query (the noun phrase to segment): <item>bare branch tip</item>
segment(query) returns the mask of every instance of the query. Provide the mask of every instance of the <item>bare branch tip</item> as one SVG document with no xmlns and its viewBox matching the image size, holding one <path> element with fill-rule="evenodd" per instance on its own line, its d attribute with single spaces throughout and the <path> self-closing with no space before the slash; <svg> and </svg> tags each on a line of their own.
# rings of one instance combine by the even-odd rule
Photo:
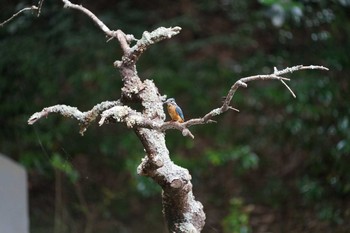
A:
<svg viewBox="0 0 350 233">
<path fill-rule="evenodd" d="M 295 67 L 298 69 L 313 69 L 326 70 L 328 71 L 329 69 L 327 67 L 315 65 L 303 66 L 305 65 L 300 65 Z"/>
<path fill-rule="evenodd" d="M 40 11 L 38 7 L 34 5 L 33 5 L 29 7 L 26 7 L 20 10 L 11 16 L 11 17 L 4 21 L 0 23 L 0 27 L 2 27 L 6 24 L 11 21 L 23 12 L 25 11 L 32 10 L 38 10 Z"/>
<path fill-rule="evenodd" d="M 176 32 L 179 32 L 183 29 L 181 27 L 177 26 L 173 27 L 172 30 Z"/>
<path fill-rule="evenodd" d="M 29 124 L 27 125 L 32 125 L 39 119 L 35 117 L 30 117 L 32 118 L 28 119 L 27 123 Z"/>
<path fill-rule="evenodd" d="M 114 67 L 118 68 L 122 65 L 122 61 L 117 60 L 113 63 Z"/>
<path fill-rule="evenodd" d="M 79 132 L 81 136 L 84 136 L 85 131 L 87 130 L 86 127 L 82 127 Z"/>
<path fill-rule="evenodd" d="M 217 121 L 213 120 L 208 120 L 207 123 L 217 123 Z"/>
<path fill-rule="evenodd" d="M 188 136 L 192 138 L 193 139 L 194 139 L 194 135 L 191 133 L 189 129 L 185 128 L 182 130 L 182 135 L 184 136 Z"/>
<path fill-rule="evenodd" d="M 28 125 L 33 125 L 35 123 L 41 118 L 48 115 L 48 113 L 44 108 L 41 112 L 37 112 L 32 115 L 28 120 L 28 122 L 27 120 Z"/>
<path fill-rule="evenodd" d="M 99 126 L 102 126 L 104 123 L 106 118 L 104 117 L 103 116 L 99 122 L 98 121 Z"/>
<path fill-rule="evenodd" d="M 128 35 L 125 35 L 127 42 L 130 43 L 133 41 L 137 41 L 137 39 L 133 36 L 135 35 L 130 34 L 126 34 Z"/>
<path fill-rule="evenodd" d="M 281 79 L 282 80 L 280 80 L 289 91 L 295 99 L 296 97 L 296 96 L 290 87 Z"/>
<path fill-rule="evenodd" d="M 107 43 L 114 39 L 114 37 L 112 36 L 108 36 L 110 37 L 106 40 L 106 44 Z"/>
<path fill-rule="evenodd" d="M 238 109 L 234 108 L 231 106 L 229 106 L 229 109 L 237 112 L 240 112 Z"/>
<path fill-rule="evenodd" d="M 248 86 L 246 83 L 240 80 L 239 81 L 238 79 L 237 84 L 241 86 L 246 87 Z"/>
<path fill-rule="evenodd" d="M 320 66 L 319 69 L 329 71 L 329 68 L 322 66 Z"/>
</svg>

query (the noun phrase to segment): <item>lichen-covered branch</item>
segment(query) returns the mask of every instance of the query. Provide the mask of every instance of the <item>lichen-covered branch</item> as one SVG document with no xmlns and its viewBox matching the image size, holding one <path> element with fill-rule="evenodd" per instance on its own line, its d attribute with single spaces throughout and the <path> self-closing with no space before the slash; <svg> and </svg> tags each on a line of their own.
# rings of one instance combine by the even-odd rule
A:
<svg viewBox="0 0 350 233">
<path fill-rule="evenodd" d="M 144 147 L 146 154 L 138 168 L 138 174 L 149 177 L 162 187 L 163 191 L 162 194 L 163 212 L 167 222 L 170 232 L 200 232 L 204 226 L 205 220 L 205 215 L 202 204 L 195 200 L 192 190 L 191 177 L 187 169 L 178 166 L 171 161 L 168 150 L 166 146 L 164 129 L 168 127 L 168 123 L 164 123 L 165 117 L 163 106 L 164 96 L 160 95 L 158 89 L 152 80 L 141 80 L 138 75 L 136 68 L 136 63 L 138 59 L 149 46 L 165 39 L 168 39 L 180 32 L 181 28 L 177 27 L 166 28 L 161 27 L 151 32 L 144 32 L 141 39 L 137 40 L 131 35 L 127 35 L 120 30 L 112 31 L 90 11 L 83 6 L 74 4 L 67 0 L 61 0 L 65 3 L 65 7 L 75 9 L 82 12 L 92 19 L 105 34 L 111 38 L 116 38 L 121 46 L 123 53 L 122 59 L 113 63 L 119 70 L 123 83 L 120 100 L 112 103 L 106 102 L 97 105 L 91 110 L 86 112 L 82 112 L 76 108 L 65 105 L 57 105 L 46 108 L 30 117 L 27 123 L 32 124 L 41 118 L 51 113 L 58 113 L 64 116 L 74 118 L 78 120 L 81 126 L 80 132 L 83 133 L 91 122 L 100 116 L 99 124 L 101 125 L 107 122 L 123 122 L 130 128 L 132 128 Z M 143 106 L 142 112 L 136 111 L 128 105 L 129 101 L 138 102 Z M 186 128 L 182 134 L 193 136 Z M 129 46 L 134 41 L 136 41 L 135 45 Z"/>
<path fill-rule="evenodd" d="M 138 40 L 136 44 L 130 49 L 130 54 L 133 56 L 128 56 L 130 57 L 128 58 L 134 62 L 136 62 L 143 52 L 151 45 L 166 39 L 169 39 L 174 36 L 181 32 L 181 28 L 177 26 L 178 27 L 169 27 L 171 28 L 160 27 L 155 30 L 151 32 L 146 31 L 142 34 L 142 38 Z"/>
<path fill-rule="evenodd" d="M 32 125 L 33 124 L 37 121 L 43 117 L 47 117 L 49 113 L 58 113 L 66 117 L 74 118 L 79 122 L 80 126 L 80 134 L 82 134 L 83 135 L 89 125 L 94 121 L 95 121 L 98 116 L 107 109 L 109 109 L 115 106 L 121 105 L 120 101 L 116 101 L 106 101 L 96 105 L 91 110 L 84 112 L 82 112 L 75 107 L 73 107 L 65 105 L 57 105 L 49 107 L 47 107 L 43 109 L 39 112 L 34 113 L 28 120 L 28 124 Z"/>
<path fill-rule="evenodd" d="M 74 4 L 67 0 L 62 0 L 64 7 L 78 10 L 86 15 L 111 39 L 115 38 L 119 43 L 123 52 L 122 59 L 114 62 L 114 66 L 118 68 L 123 82 L 120 100 L 116 101 L 106 101 L 96 105 L 91 110 L 83 112 L 74 107 L 63 105 L 57 105 L 45 108 L 41 111 L 33 114 L 28 120 L 28 124 L 33 124 L 50 113 L 58 113 L 66 117 L 74 118 L 81 124 L 80 133 L 83 134 L 91 123 L 100 117 L 99 125 L 109 122 L 121 122 L 126 124 L 129 128 L 133 129 L 145 149 L 145 155 L 137 170 L 138 174 L 149 177 L 162 187 L 162 196 L 163 212 L 170 232 L 197 233 L 203 229 L 206 217 L 201 203 L 196 201 L 192 189 L 191 176 L 187 170 L 173 163 L 170 157 L 165 141 L 165 131 L 171 129 L 180 130 L 184 136 L 194 137 L 189 128 L 190 126 L 215 122 L 212 118 L 229 110 L 239 111 L 229 105 L 238 87 L 247 87 L 247 82 L 258 80 L 278 80 L 295 96 L 294 91 L 284 82 L 290 80 L 280 75 L 304 69 L 315 69 L 328 70 L 321 66 L 296 66 L 279 71 L 275 68 L 274 73 L 267 75 L 259 75 L 242 78 L 233 84 L 225 98 L 221 107 L 212 110 L 201 118 L 191 119 L 183 123 L 173 122 L 165 122 L 165 114 L 163 108 L 165 97 L 160 94 L 157 87 L 152 80 L 141 80 L 136 69 L 136 63 L 145 50 L 153 44 L 176 35 L 180 32 L 181 27 L 158 28 L 151 32 L 145 31 L 140 39 L 136 40 L 133 35 L 128 35 L 119 29 L 112 31 L 93 13 L 81 5 Z M 140 112 L 130 108 L 129 102 L 138 102 L 143 108 Z M 11 20 L 19 14 L 27 9 L 23 9 L 4 23 Z M 41 9 L 43 0 L 38 3 Z M 32 9 L 38 9 L 35 5 Z"/>
<path fill-rule="evenodd" d="M 138 59 L 143 52 L 151 45 L 165 39 L 169 39 L 180 32 L 181 28 L 179 27 L 169 27 L 171 28 L 160 27 L 155 30 L 151 32 L 144 31 L 141 39 L 137 40 L 133 35 L 127 35 L 122 31 L 118 29 L 114 31 L 109 29 L 98 17 L 89 10 L 81 5 L 74 4 L 67 0 L 61 0 L 65 3 L 64 7 L 78 10 L 82 12 L 92 19 L 96 24 L 105 34 L 111 38 L 117 38 L 124 53 L 122 61 L 117 61 L 113 64 L 117 67 L 120 67 L 123 63 L 135 64 Z M 136 41 L 136 44 L 130 49 L 130 44 L 132 41 Z"/>
<path fill-rule="evenodd" d="M 231 106 L 230 105 L 231 101 L 235 93 L 239 87 L 248 87 L 247 83 L 252 81 L 263 80 L 277 80 L 281 81 L 284 86 L 289 90 L 294 97 L 297 97 L 291 89 L 284 81 L 288 81 L 291 80 L 280 76 L 288 73 L 292 73 L 296 71 L 303 70 L 311 70 L 315 69 L 322 70 L 328 70 L 328 68 L 321 66 L 309 65 L 311 66 L 297 65 L 298 66 L 289 67 L 279 71 L 275 68 L 273 74 L 261 75 L 256 75 L 242 78 L 237 81 L 232 85 L 225 98 L 221 107 L 212 110 L 202 117 L 200 118 L 191 119 L 183 123 L 171 122 L 163 124 L 160 128 L 163 130 L 173 129 L 177 129 L 181 131 L 184 136 L 189 136 L 193 138 L 193 136 L 188 128 L 191 126 L 196 125 L 210 123 L 215 122 L 211 119 L 216 116 L 220 115 L 229 110 L 239 111 Z"/>
<path fill-rule="evenodd" d="M 122 61 L 115 61 L 114 64 L 115 67 L 119 68 L 124 65 L 128 66 L 133 65 L 137 62 L 138 59 L 145 50 L 151 45 L 166 39 L 169 39 L 174 36 L 181 32 L 181 28 L 177 26 L 175 27 L 166 28 L 164 27 L 160 27 L 151 32 L 145 31 L 142 35 L 141 39 L 138 40 L 134 39 L 137 41 L 135 45 L 133 47 L 129 48 L 127 46 L 123 46 L 124 42 L 122 37 L 118 38 L 123 48 L 124 54 Z"/>
<path fill-rule="evenodd" d="M 171 121 L 158 123 L 147 118 L 142 117 L 141 115 L 137 115 L 131 112 L 129 112 L 127 116 L 126 122 L 129 127 L 142 127 L 152 129 L 159 131 L 165 131 L 171 129 L 176 129 L 182 132 L 183 136 L 188 136 L 194 139 L 194 136 L 188 128 L 195 125 L 211 123 L 216 122 L 211 119 L 216 116 L 220 115 L 229 110 L 240 111 L 230 106 L 231 101 L 235 93 L 239 87 L 248 87 L 247 83 L 252 81 L 261 80 L 278 80 L 282 82 L 285 87 L 289 90 L 294 97 L 296 97 L 294 93 L 288 85 L 283 81 L 290 81 L 290 79 L 279 76 L 281 75 L 301 70 L 311 69 L 328 70 L 328 68 L 322 66 L 318 66 L 310 65 L 311 66 L 298 65 L 278 71 L 275 67 L 274 73 L 266 75 L 256 75 L 242 78 L 235 82 L 231 87 L 228 93 L 223 102 L 223 105 L 220 107 L 212 110 L 202 117 L 200 118 L 191 119 L 183 123 L 175 122 Z M 112 109 L 105 113 L 104 114 L 104 118 L 110 117 L 110 116 L 115 114 Z"/>
<path fill-rule="evenodd" d="M 146 118 L 142 118 L 140 115 L 136 115 L 130 114 L 127 123 L 128 125 L 133 127 L 135 126 L 147 128 L 152 129 L 159 131 L 165 131 L 171 129 L 176 129 L 182 132 L 183 136 L 188 136 L 194 139 L 194 136 L 188 128 L 192 126 L 197 125 L 217 122 L 211 119 L 216 116 L 220 115 L 229 110 L 233 110 L 239 112 L 239 110 L 234 108 L 230 105 L 232 99 L 235 93 L 239 87 L 248 87 L 247 83 L 252 81 L 263 80 L 278 80 L 282 82 L 285 87 L 289 90 L 294 97 L 296 97 L 294 93 L 288 85 L 283 81 L 290 81 L 290 79 L 279 76 L 285 74 L 290 73 L 301 70 L 312 69 L 324 70 L 328 70 L 328 68 L 321 66 L 310 65 L 310 66 L 299 65 L 297 66 L 289 67 L 279 71 L 275 68 L 274 73 L 266 75 L 256 75 L 242 78 L 235 82 L 231 87 L 228 93 L 223 102 L 223 105 L 220 107 L 212 110 L 202 117 L 200 118 L 191 119 L 183 123 L 173 122 L 173 121 L 157 123 L 156 122 Z M 107 118 L 108 113 L 104 114 Z M 113 114 L 110 111 L 109 114 Z"/>
</svg>

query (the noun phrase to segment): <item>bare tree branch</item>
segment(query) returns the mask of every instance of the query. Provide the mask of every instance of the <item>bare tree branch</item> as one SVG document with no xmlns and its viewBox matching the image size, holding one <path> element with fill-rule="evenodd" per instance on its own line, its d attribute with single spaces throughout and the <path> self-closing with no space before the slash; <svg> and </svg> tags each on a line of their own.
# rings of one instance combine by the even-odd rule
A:
<svg viewBox="0 0 350 233">
<path fill-rule="evenodd" d="M 176 129 L 182 132 L 183 136 L 190 136 L 193 140 L 194 136 L 190 131 L 188 127 L 195 125 L 211 123 L 216 122 L 211 118 L 222 114 L 228 110 L 233 110 L 239 112 L 239 110 L 234 108 L 229 105 L 236 91 L 240 87 L 247 87 L 247 82 L 258 80 L 280 80 L 287 88 L 292 94 L 294 98 L 295 95 L 288 85 L 283 81 L 285 80 L 289 81 L 289 79 L 277 75 L 289 73 L 300 70 L 311 69 L 328 70 L 328 68 L 321 66 L 307 66 L 299 65 L 284 69 L 280 71 L 276 70 L 273 74 L 265 75 L 258 75 L 246 77 L 240 79 L 234 83 L 228 93 L 222 106 L 219 108 L 214 109 L 201 118 L 191 119 L 183 123 L 175 122 L 171 121 L 167 122 L 156 122 L 144 117 L 140 114 L 135 111 L 129 108 L 127 112 L 125 107 L 124 111 L 120 111 L 121 107 L 117 107 L 110 109 L 106 111 L 101 114 L 102 118 L 99 124 L 102 125 L 105 119 L 110 117 L 114 118 L 118 121 L 122 121 L 126 123 L 130 128 L 139 127 L 154 129 L 160 131 L 165 131 L 171 129 Z"/>
<path fill-rule="evenodd" d="M 163 132 L 169 129 L 177 129 L 182 131 L 183 136 L 190 136 L 193 140 L 194 138 L 193 134 L 185 127 L 183 127 L 181 123 L 169 121 L 167 122 L 162 122 L 154 121 L 150 119 L 146 118 L 140 113 L 126 106 L 116 106 L 104 111 L 101 115 L 101 119 L 99 122 L 100 126 L 104 124 L 107 119 L 112 118 L 119 122 L 125 122 L 128 128 L 144 128 L 153 129 L 158 131 Z"/>
<path fill-rule="evenodd" d="M 37 17 L 39 17 L 41 13 L 42 7 L 44 0 L 39 0 L 38 5 L 38 10 Z"/>
<path fill-rule="evenodd" d="M 174 36 L 181 32 L 181 28 L 177 26 L 175 27 L 166 28 L 164 27 L 160 27 L 151 32 L 145 31 L 143 34 L 141 39 L 137 40 L 136 44 L 133 47 L 129 48 L 125 46 L 125 42 L 122 40 L 120 40 L 124 38 L 117 37 L 120 42 L 124 52 L 124 56 L 121 61 L 116 61 L 114 62 L 114 66 L 119 68 L 120 67 L 124 64 L 125 65 L 130 65 L 135 64 L 138 59 L 141 55 L 149 46 L 153 44 L 161 41 L 165 39 L 169 39 Z"/>
<path fill-rule="evenodd" d="M 16 17 L 20 15 L 22 13 L 26 11 L 38 11 L 41 9 L 36 6 L 34 4 L 33 6 L 24 8 L 20 10 L 14 14 L 9 18 L 1 23 L 0 26 L 1 27 L 2 27 L 6 24 L 12 20 Z"/>
<path fill-rule="evenodd" d="M 68 0 L 62 0 L 65 8 L 70 8 L 78 10 L 84 13 L 85 14 L 94 21 L 101 30 L 106 34 L 111 37 L 116 37 L 116 36 L 115 32 L 110 30 L 96 15 L 86 8 L 81 5 L 74 4 L 72 3 Z"/>
<path fill-rule="evenodd" d="M 125 122 L 128 127 L 131 128 L 139 127 L 157 130 L 162 132 L 171 129 L 176 129 L 182 132 L 183 136 L 188 136 L 194 139 L 194 136 L 188 128 L 194 125 L 212 123 L 216 122 L 211 118 L 222 114 L 228 110 L 240 111 L 229 105 L 236 91 L 240 87 L 247 87 L 247 82 L 258 80 L 280 80 L 292 94 L 295 97 L 294 93 L 284 81 L 285 80 L 289 81 L 290 79 L 279 76 L 277 76 L 301 70 L 310 69 L 328 70 L 328 68 L 321 66 L 316 66 L 312 65 L 308 66 L 298 65 L 278 71 L 275 67 L 274 73 L 266 75 L 258 75 L 241 78 L 232 85 L 221 107 L 212 110 L 201 118 L 191 119 L 183 123 L 173 122 L 174 121 L 164 122 L 157 122 L 145 117 L 140 113 L 126 106 L 121 106 L 121 102 L 117 101 L 111 102 L 107 101 L 99 104 L 89 111 L 85 112 L 81 112 L 77 108 L 64 105 L 57 105 L 45 108 L 40 112 L 33 114 L 28 121 L 28 124 L 34 124 L 36 121 L 52 112 L 59 113 L 64 116 L 74 118 L 78 120 L 82 126 L 80 132 L 83 135 L 89 124 L 97 118 L 100 113 L 102 119 L 98 122 L 100 126 L 105 123 L 106 119 L 111 118 L 115 119 L 118 122 Z"/>
<path fill-rule="evenodd" d="M 81 5 L 74 4 L 72 3 L 68 0 L 62 0 L 65 8 L 71 8 L 80 11 L 85 14 L 95 22 L 98 27 L 108 36 L 111 38 L 108 41 L 114 38 L 117 38 L 120 43 L 122 49 L 123 49 L 125 55 L 130 50 L 129 45 L 132 41 L 136 40 L 134 36 L 130 34 L 128 35 L 127 35 L 119 29 L 114 31 L 109 29 L 96 15 L 86 8 Z"/>
<path fill-rule="evenodd" d="M 57 105 L 45 108 L 41 111 L 33 114 L 28 120 L 28 124 L 32 124 L 50 113 L 58 113 L 66 117 L 75 118 L 80 124 L 80 133 L 83 135 L 89 125 L 100 116 L 99 126 L 111 120 L 124 123 L 131 129 L 132 128 L 144 147 L 146 154 L 137 170 L 138 174 L 152 178 L 163 190 L 162 195 L 163 211 L 170 232 L 199 232 L 203 229 L 206 217 L 201 203 L 195 200 L 192 190 L 191 176 L 187 170 L 173 163 L 170 157 L 165 141 L 165 131 L 169 129 L 176 129 L 181 131 L 184 136 L 194 137 L 188 128 L 194 125 L 211 123 L 215 122 L 212 118 L 229 110 L 239 111 L 230 105 L 232 98 L 239 87 L 247 87 L 247 82 L 258 80 L 279 80 L 291 93 L 295 97 L 294 91 L 284 82 L 290 80 L 281 76 L 282 75 L 305 69 L 312 69 L 329 70 L 325 67 L 319 66 L 305 66 L 301 65 L 288 68 L 279 71 L 275 68 L 273 73 L 268 75 L 258 75 L 241 78 L 232 85 L 226 96 L 222 106 L 212 110 L 201 118 L 191 119 L 183 123 L 173 122 L 165 122 L 165 116 L 163 106 L 164 96 L 161 95 L 152 80 L 140 80 L 136 68 L 136 62 L 142 54 L 150 45 L 172 37 L 180 32 L 181 27 L 173 27 L 167 28 L 161 27 L 151 32 L 144 31 L 141 39 L 137 40 L 133 35 L 127 35 L 121 30 L 112 31 L 94 14 L 89 10 L 81 5 L 74 4 L 67 0 L 62 0 L 65 8 L 71 8 L 80 11 L 92 19 L 101 30 L 109 37 L 117 39 L 123 51 L 122 60 L 114 62 L 114 66 L 118 68 L 124 85 L 121 89 L 121 99 L 116 101 L 106 101 L 96 105 L 91 110 L 83 112 L 74 107 L 63 105 Z M 29 10 L 38 10 L 38 17 L 44 0 L 39 0 L 38 7 L 34 6 L 22 9 L 0 25 L 2 26 L 24 11 Z M 141 113 L 127 106 L 128 101 L 136 101 L 144 107 Z M 136 41 L 135 45 L 130 46 L 132 41 Z"/>
<path fill-rule="evenodd" d="M 11 17 L 0 24 L 0 27 L 4 26 L 4 25 L 12 20 L 16 17 L 20 15 L 22 12 L 31 10 L 32 11 L 37 11 L 37 17 L 39 17 L 41 13 L 42 7 L 44 0 L 39 0 L 38 5 L 37 3 L 37 7 L 36 5 L 29 6 L 31 7 L 26 7 L 20 10 L 16 13 L 11 16 Z"/>
<path fill-rule="evenodd" d="M 83 135 L 89 125 L 104 111 L 118 105 L 122 105 L 121 104 L 119 100 L 117 101 L 106 101 L 96 105 L 91 110 L 84 112 L 82 112 L 75 107 L 73 107 L 65 105 L 57 105 L 49 107 L 44 108 L 42 111 L 34 113 L 28 120 L 28 124 L 31 125 L 43 117 L 47 117 L 49 113 L 58 113 L 66 117 L 75 118 L 80 124 L 80 134 Z"/>
<path fill-rule="evenodd" d="M 231 101 L 235 93 L 239 87 L 248 87 L 247 82 L 259 80 L 278 80 L 282 82 L 291 93 L 292 93 L 293 97 L 296 97 L 294 93 L 288 85 L 283 80 L 289 81 L 289 79 L 279 76 L 289 73 L 295 72 L 295 71 L 311 69 L 328 70 L 328 68 L 321 66 L 310 65 L 310 66 L 299 65 L 297 66 L 289 67 L 279 71 L 274 67 L 274 73 L 266 75 L 258 75 L 241 78 L 232 85 L 224 101 L 222 107 L 214 109 L 201 118 L 191 119 L 183 123 L 172 123 L 172 122 L 164 124 L 161 127 L 162 130 L 172 129 L 176 129 L 181 130 L 184 136 L 189 136 L 193 138 L 193 136 L 188 129 L 188 127 L 195 125 L 201 124 L 212 123 L 212 118 L 225 112 L 230 109 L 237 111 L 238 110 L 230 106 Z"/>
</svg>

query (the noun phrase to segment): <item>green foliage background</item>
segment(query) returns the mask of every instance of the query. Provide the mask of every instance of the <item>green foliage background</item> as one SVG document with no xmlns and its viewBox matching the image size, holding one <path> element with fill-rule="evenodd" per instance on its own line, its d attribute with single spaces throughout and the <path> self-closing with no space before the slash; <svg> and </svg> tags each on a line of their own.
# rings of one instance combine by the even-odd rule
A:
<svg viewBox="0 0 350 233">
<path fill-rule="evenodd" d="M 144 30 L 150 31 L 159 26 L 179 26 L 183 28 L 179 36 L 151 47 L 142 57 L 138 64 L 140 77 L 154 80 L 162 94 L 175 97 L 184 111 L 186 119 L 201 116 L 219 105 L 231 85 L 241 77 L 272 72 L 274 67 L 283 68 L 299 64 L 315 64 L 330 67 L 330 72 L 304 71 L 288 75 L 292 80 L 289 84 L 298 96 L 295 100 L 279 82 L 256 82 L 238 91 L 233 100 L 234 107 L 239 108 L 241 113 L 230 112 L 218 117 L 216 124 L 194 127 L 195 141 L 184 137 L 177 131 L 167 132 L 167 143 L 173 159 L 176 163 L 189 169 L 192 175 L 195 195 L 204 205 L 207 216 L 205 232 L 350 232 L 350 204 L 350 103 L 349 99 L 350 35 L 350 2 L 346 0 L 323 0 L 197 1 L 96 1 L 87 0 L 79 2 L 93 11 L 112 29 L 120 29 L 139 38 Z M 143 156 L 143 149 L 134 134 L 121 125 L 91 126 L 82 138 L 78 133 L 79 128 L 76 121 L 53 115 L 31 127 L 25 124 L 30 115 L 44 107 L 63 103 L 85 110 L 104 100 L 119 99 L 121 83 L 118 72 L 111 64 L 122 56 L 116 40 L 106 43 L 106 38 L 87 17 L 76 11 L 64 9 L 60 1 L 45 1 L 40 18 L 27 12 L 0 29 L 0 150 L 26 166 L 29 173 L 31 232 L 165 232 L 165 227 L 161 213 L 160 189 L 147 179 L 136 175 L 136 168 Z M 9 18 L 15 11 L 34 3 L 29 1 L 1 1 L 0 21 Z"/>
</svg>

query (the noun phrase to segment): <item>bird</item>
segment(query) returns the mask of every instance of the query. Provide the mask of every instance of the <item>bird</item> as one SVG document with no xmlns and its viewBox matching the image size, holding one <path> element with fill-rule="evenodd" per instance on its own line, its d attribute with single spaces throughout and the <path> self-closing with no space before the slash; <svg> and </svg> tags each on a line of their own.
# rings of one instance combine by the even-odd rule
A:
<svg viewBox="0 0 350 233">
<path fill-rule="evenodd" d="M 169 98 L 163 103 L 167 104 L 167 109 L 168 113 L 172 120 L 173 121 L 180 122 L 178 123 L 183 123 L 185 119 L 183 113 L 181 109 L 176 103 L 174 98 Z"/>
</svg>

